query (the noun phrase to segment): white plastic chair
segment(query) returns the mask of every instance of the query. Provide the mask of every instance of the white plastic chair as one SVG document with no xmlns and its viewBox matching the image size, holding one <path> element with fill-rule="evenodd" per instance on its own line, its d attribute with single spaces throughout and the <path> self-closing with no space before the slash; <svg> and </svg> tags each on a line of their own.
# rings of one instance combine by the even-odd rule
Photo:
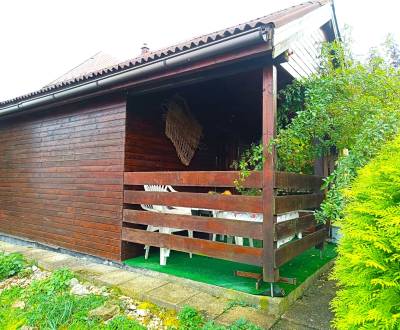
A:
<svg viewBox="0 0 400 330">
<path fill-rule="evenodd" d="M 153 212 L 173 214 L 192 215 L 192 209 L 184 207 L 174 207 L 158 205 L 151 205 L 141 204 L 141 207 L 145 210 Z M 144 191 L 163 192 L 178 192 L 169 185 L 144 185 Z M 185 229 L 172 228 L 164 227 L 157 227 L 149 225 L 147 227 L 147 231 L 155 232 L 157 231 L 161 233 L 171 234 L 175 232 L 185 231 Z M 160 248 L 160 265 L 166 265 L 166 259 L 170 254 L 170 249 L 164 248 Z M 144 247 L 145 251 L 145 259 L 149 259 L 148 258 L 150 248 L 149 244 Z M 188 237 L 193 238 L 193 230 L 188 230 Z M 192 257 L 192 253 L 189 253 L 191 259 Z"/>
<path fill-rule="evenodd" d="M 263 218 L 262 214 L 258 214 L 257 213 L 255 217 L 251 217 L 251 213 L 241 212 L 234 212 L 218 211 L 213 212 L 214 217 L 218 217 L 230 219 L 234 220 L 251 221 L 262 222 Z M 277 215 L 277 223 L 282 222 L 297 218 L 299 217 L 299 211 L 295 211 L 293 212 L 288 212 L 283 214 Z M 236 237 L 228 236 L 226 242 L 232 244 L 234 238 L 235 244 L 243 246 L 243 237 L 235 236 Z M 294 235 L 278 240 L 277 245 L 278 248 L 282 245 L 290 241 L 294 238 Z M 254 248 L 254 242 L 252 238 L 249 238 L 249 246 Z M 213 242 L 217 240 L 217 234 L 213 234 L 212 238 Z M 297 234 L 298 238 L 302 239 L 302 234 L 301 232 Z M 225 234 L 220 236 L 224 239 Z"/>
</svg>

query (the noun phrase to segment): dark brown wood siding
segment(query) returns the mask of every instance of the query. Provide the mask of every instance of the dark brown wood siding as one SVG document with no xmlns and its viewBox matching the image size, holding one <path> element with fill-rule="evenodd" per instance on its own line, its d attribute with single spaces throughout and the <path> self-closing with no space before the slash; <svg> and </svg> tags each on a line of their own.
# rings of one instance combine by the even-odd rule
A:
<svg viewBox="0 0 400 330">
<path fill-rule="evenodd" d="M 125 165 L 125 171 L 129 172 L 142 171 L 194 170 L 200 170 L 202 169 L 211 170 L 215 168 L 215 152 L 209 148 L 197 150 L 189 166 L 185 166 L 179 159 L 176 151 L 172 143 L 165 134 L 165 123 L 164 118 L 165 114 L 161 108 L 161 105 L 164 99 L 159 97 L 140 99 L 134 99 L 128 107 L 127 118 Z"/>
<path fill-rule="evenodd" d="M 123 182 L 126 103 L 122 97 L 112 97 L 108 96 L 55 109 L 0 121 L 0 232 L 113 260 L 121 260 L 121 235 L 123 196 Z"/>
</svg>

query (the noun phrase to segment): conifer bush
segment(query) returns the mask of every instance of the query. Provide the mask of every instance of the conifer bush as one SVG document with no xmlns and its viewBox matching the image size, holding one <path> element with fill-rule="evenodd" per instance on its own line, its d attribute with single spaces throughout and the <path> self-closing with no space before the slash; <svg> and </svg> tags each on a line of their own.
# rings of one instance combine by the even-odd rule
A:
<svg viewBox="0 0 400 330">
<path fill-rule="evenodd" d="M 339 289 L 337 295 L 332 304 L 335 314 L 334 326 L 339 329 L 400 329 L 400 135 L 381 150 L 380 154 L 366 166 L 360 170 L 357 177 L 345 194 L 349 201 L 344 211 L 345 216 L 340 225 L 343 236 L 339 243 L 338 251 L 339 255 L 335 266 L 333 276 L 339 282 Z"/>
</svg>

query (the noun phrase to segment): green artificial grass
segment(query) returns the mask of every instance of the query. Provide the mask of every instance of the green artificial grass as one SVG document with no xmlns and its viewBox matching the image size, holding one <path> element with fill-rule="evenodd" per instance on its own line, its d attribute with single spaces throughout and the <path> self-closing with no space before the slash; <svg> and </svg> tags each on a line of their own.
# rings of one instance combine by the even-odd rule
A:
<svg viewBox="0 0 400 330">
<path fill-rule="evenodd" d="M 249 265 L 197 255 L 193 255 L 192 259 L 189 258 L 189 254 L 175 251 L 171 251 L 171 255 L 167 260 L 167 265 L 162 267 L 159 263 L 159 250 L 156 248 L 151 248 L 149 257 L 146 261 L 143 256 L 125 260 L 124 263 L 129 266 L 143 268 L 197 281 L 252 294 L 260 294 L 267 289 L 267 284 L 264 283 L 258 291 L 255 287 L 255 280 L 241 277 L 234 276 L 234 271 L 263 272 L 261 267 Z M 284 265 L 280 269 L 280 275 L 284 277 L 297 278 L 297 284 L 293 285 L 281 283 L 278 285 L 288 293 L 294 289 L 320 268 L 336 256 L 336 249 L 334 244 L 327 244 L 320 259 L 320 251 L 314 248 L 308 250 L 301 254 Z"/>
</svg>

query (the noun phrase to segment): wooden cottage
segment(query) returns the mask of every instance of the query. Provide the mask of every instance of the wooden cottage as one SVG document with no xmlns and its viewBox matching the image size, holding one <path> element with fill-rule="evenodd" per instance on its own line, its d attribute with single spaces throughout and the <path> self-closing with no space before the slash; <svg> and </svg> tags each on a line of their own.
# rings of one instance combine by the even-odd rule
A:
<svg viewBox="0 0 400 330">
<path fill-rule="evenodd" d="M 322 243 L 327 235 L 326 226 L 315 227 L 312 213 L 305 211 L 317 208 L 322 199 L 320 187 L 322 170 L 317 168 L 316 175 L 310 176 L 274 171 L 274 153 L 266 152 L 266 161 L 263 171 L 251 174 L 244 186 L 262 188 L 262 196 L 246 196 L 235 193 L 234 181 L 239 175 L 230 168 L 245 147 L 261 138 L 265 145 L 275 135 L 277 91 L 296 79 L 309 76 L 319 68 L 318 56 L 322 42 L 337 38 L 337 27 L 332 3 L 326 1 L 310 1 L 254 20 L 154 52 L 145 50 L 142 55 L 129 61 L 53 83 L 35 92 L 0 103 L 0 234 L 37 242 L 119 262 L 136 255 L 144 254 L 143 245 L 170 249 L 263 266 L 265 282 L 285 281 L 278 275 L 280 266 L 306 249 Z M 228 217 L 200 217 L 201 210 L 261 214 L 260 221 L 235 220 Z M 213 233 L 252 238 L 263 241 L 262 247 L 252 247 L 212 240 Z M 170 235 L 162 231 L 147 231 L 148 226 L 163 228 L 177 228 L 194 232 L 193 238 L 182 235 Z M 315 228 L 293 241 L 279 246 L 278 241 L 310 228 Z M 144 189 L 145 185 L 172 186 L 176 191 L 166 193 L 159 190 Z M 199 210 L 190 214 L 167 212 L 174 207 Z M 279 215 L 295 211 L 299 216 L 279 223 Z M 155 213 L 145 209 L 149 207 L 164 206 Z M 304 194 L 289 195 L 294 189 Z M 219 194 L 228 188 L 233 194 Z M 278 196 L 277 189 L 289 192 Z"/>
</svg>

